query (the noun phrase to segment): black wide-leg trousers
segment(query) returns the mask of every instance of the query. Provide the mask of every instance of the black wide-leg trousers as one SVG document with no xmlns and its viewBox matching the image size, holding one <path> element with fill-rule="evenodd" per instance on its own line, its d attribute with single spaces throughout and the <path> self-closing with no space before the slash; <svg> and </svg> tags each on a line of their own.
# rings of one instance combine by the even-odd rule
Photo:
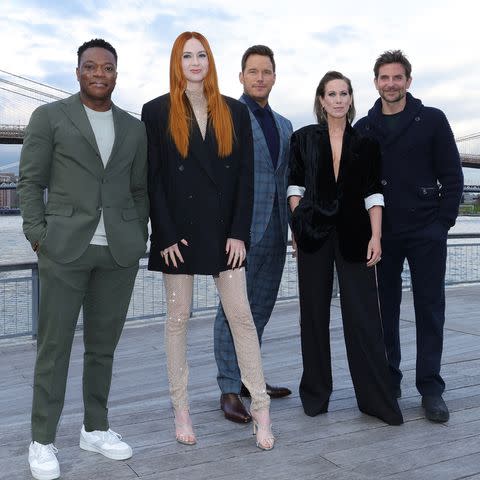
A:
<svg viewBox="0 0 480 480">
<path fill-rule="evenodd" d="M 348 362 L 359 409 L 364 413 L 375 416 L 389 424 L 395 425 L 403 423 L 403 418 L 393 391 L 389 373 L 379 309 L 378 297 L 374 267 L 368 268 L 366 262 L 347 262 L 340 253 L 336 231 L 332 232 L 320 249 L 310 254 L 298 248 L 298 267 L 301 321 L 301 340 L 303 363 L 303 373 L 299 390 L 304 412 L 311 417 L 327 411 L 332 388 L 332 380 L 330 342 L 330 311 L 333 283 L 334 263 L 336 266 L 340 290 L 341 307 Z"/>
</svg>

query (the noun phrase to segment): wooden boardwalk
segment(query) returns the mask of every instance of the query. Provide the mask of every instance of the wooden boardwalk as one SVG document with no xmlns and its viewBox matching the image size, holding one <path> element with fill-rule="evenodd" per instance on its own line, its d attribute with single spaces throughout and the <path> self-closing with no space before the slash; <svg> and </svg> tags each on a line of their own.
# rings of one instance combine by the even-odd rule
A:
<svg viewBox="0 0 480 480">
<path fill-rule="evenodd" d="M 334 366 L 334 391 L 329 413 L 311 419 L 303 414 L 297 391 L 301 368 L 297 302 L 278 304 L 265 334 L 263 353 L 267 380 L 274 384 L 288 385 L 294 392 L 291 397 L 272 401 L 272 414 L 277 442 L 273 452 L 263 452 L 255 447 L 250 427 L 225 421 L 220 410 L 212 341 L 213 317 L 209 316 L 192 319 L 189 333 L 190 387 L 191 408 L 198 441 L 194 448 L 175 443 L 172 415 L 168 397 L 163 339 L 163 323 L 159 320 L 127 326 L 117 352 L 110 402 L 110 423 L 133 447 L 134 455 L 129 461 L 117 462 L 79 449 L 78 442 L 82 416 L 81 383 L 82 348 L 81 334 L 77 335 L 73 351 L 65 406 L 56 441 L 63 479 L 134 480 L 272 479 L 362 480 L 367 479 L 416 480 L 480 479 L 480 285 L 447 289 L 447 321 L 442 372 L 447 384 L 445 398 L 451 410 L 451 420 L 446 424 L 433 424 L 425 420 L 414 383 L 415 349 L 415 328 L 411 295 L 405 293 L 401 326 L 404 370 L 403 397 L 400 401 L 406 423 L 399 427 L 391 427 L 358 411 L 346 363 L 338 300 L 334 300 L 332 310 L 332 351 Z M 30 339 L 0 341 L 0 479 L 28 480 L 27 450 L 29 439 L 29 417 L 35 344 Z"/>
</svg>

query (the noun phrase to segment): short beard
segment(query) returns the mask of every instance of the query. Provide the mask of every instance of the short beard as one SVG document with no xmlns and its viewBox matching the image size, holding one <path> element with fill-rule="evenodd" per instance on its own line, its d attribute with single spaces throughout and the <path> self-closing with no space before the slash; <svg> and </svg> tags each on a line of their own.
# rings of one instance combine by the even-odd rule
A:
<svg viewBox="0 0 480 480">
<path fill-rule="evenodd" d="M 381 95 L 381 97 L 386 103 L 387 103 L 391 104 L 396 103 L 402 100 L 406 96 L 406 92 L 398 92 L 398 96 L 394 99 L 389 99 L 385 97 L 387 96 Z"/>
</svg>

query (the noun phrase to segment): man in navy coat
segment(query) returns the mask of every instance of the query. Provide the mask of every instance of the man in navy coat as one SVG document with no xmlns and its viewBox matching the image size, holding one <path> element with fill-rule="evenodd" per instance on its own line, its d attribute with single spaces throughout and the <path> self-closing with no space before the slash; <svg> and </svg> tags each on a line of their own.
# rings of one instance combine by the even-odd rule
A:
<svg viewBox="0 0 480 480">
<path fill-rule="evenodd" d="M 252 125 L 254 149 L 254 203 L 249 250 L 247 254 L 247 287 L 250 306 L 260 342 L 262 338 L 263 331 L 269 319 L 276 300 L 284 267 L 286 252 L 288 224 L 286 194 L 289 144 L 292 128 L 290 121 L 273 111 L 268 104 L 268 98 L 275 81 L 275 63 L 272 49 L 262 45 L 256 45 L 247 49 L 242 58 L 240 80 L 244 88 L 244 93 L 240 99 L 248 108 Z M 242 384 L 231 333 L 222 308 L 220 304 L 215 322 L 214 339 L 215 356 L 218 368 L 217 380 L 222 393 L 220 403 L 226 418 L 236 422 L 249 422 L 252 418 L 243 405 L 240 395 L 249 397 L 249 392 Z M 290 389 L 283 387 L 275 387 L 267 384 L 267 392 L 273 399 L 291 394 Z"/>
<path fill-rule="evenodd" d="M 362 118 L 355 126 L 360 132 L 379 140 L 382 151 L 382 180 L 385 202 L 382 243 L 382 260 L 378 266 L 380 302 L 388 358 L 396 396 L 401 397 L 401 387 L 399 321 L 402 290 L 401 274 L 406 257 L 411 275 L 415 311 L 417 343 L 416 385 L 420 394 L 427 419 L 436 422 L 446 422 L 449 418 L 449 411 L 442 397 L 445 385 L 440 373 L 445 315 L 445 297 L 444 288 L 448 231 L 455 223 L 463 190 L 463 176 L 457 147 L 449 124 L 442 111 L 424 105 L 407 91 L 411 83 L 411 64 L 400 50 L 383 52 L 374 65 L 375 86 L 380 96 L 366 117 Z"/>
</svg>

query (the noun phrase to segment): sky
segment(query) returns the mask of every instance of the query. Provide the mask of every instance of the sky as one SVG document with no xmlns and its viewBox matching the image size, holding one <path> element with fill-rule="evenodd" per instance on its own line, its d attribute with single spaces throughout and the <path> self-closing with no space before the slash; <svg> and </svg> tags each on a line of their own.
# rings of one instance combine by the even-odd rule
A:
<svg viewBox="0 0 480 480">
<path fill-rule="evenodd" d="M 413 66 L 411 92 L 425 104 L 442 109 L 446 113 L 456 137 L 480 132 L 480 56 L 478 48 L 478 17 L 473 0 L 356 1 L 261 0 L 122 0 L 108 1 L 96 0 L 2 0 L 0 23 L 0 68 L 72 92 L 79 90 L 75 75 L 77 47 L 87 40 L 100 36 L 113 44 L 118 53 L 118 78 L 113 100 L 122 107 L 139 113 L 144 102 L 168 91 L 169 54 L 174 40 L 181 32 L 194 30 L 204 34 L 212 47 L 222 93 L 237 98 L 243 93 L 238 78 L 241 57 L 245 49 L 254 44 L 267 44 L 275 52 L 277 80 L 270 97 L 271 107 L 291 120 L 295 129 L 314 122 L 312 110 L 315 90 L 321 77 L 328 70 L 338 70 L 352 79 L 358 119 L 366 113 L 378 96 L 373 84 L 373 65 L 377 56 L 387 49 L 403 49 Z"/>
</svg>

